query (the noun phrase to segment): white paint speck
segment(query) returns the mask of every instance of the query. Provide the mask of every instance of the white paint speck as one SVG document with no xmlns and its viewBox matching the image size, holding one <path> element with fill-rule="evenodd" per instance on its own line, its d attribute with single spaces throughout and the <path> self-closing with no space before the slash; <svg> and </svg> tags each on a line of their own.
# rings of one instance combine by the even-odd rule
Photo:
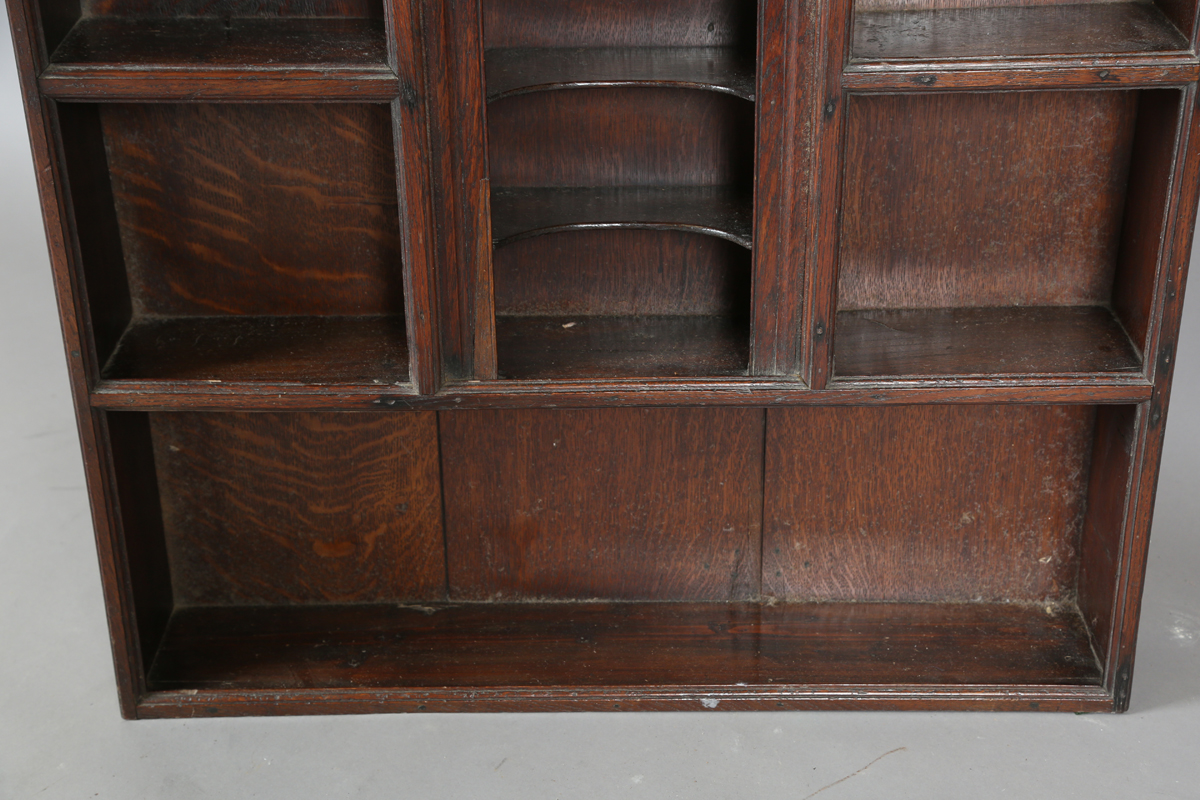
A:
<svg viewBox="0 0 1200 800">
<path fill-rule="evenodd" d="M 640 774 L 632 776 L 631 780 L 633 784 L 640 784 L 644 780 L 644 776 Z"/>
<path fill-rule="evenodd" d="M 720 700 L 715 698 L 704 698 L 700 700 L 702 706 L 709 709 L 714 709 L 719 706 Z"/>
</svg>

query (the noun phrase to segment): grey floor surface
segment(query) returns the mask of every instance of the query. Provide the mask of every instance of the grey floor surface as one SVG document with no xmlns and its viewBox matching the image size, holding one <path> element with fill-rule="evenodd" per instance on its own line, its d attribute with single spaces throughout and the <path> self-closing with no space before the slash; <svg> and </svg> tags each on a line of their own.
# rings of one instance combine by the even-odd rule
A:
<svg viewBox="0 0 1200 800">
<path fill-rule="evenodd" d="M 960 713 L 743 713 L 448 715 L 123 722 L 118 714 L 93 541 L 43 234 L 8 35 L 4 29 L 0 43 L 0 798 L 521 798 L 768 798 L 844 800 L 855 798 L 1200 798 L 1200 448 L 1200 314 L 1194 297 L 1182 336 L 1155 522 L 1131 711 L 1124 716 Z"/>
</svg>

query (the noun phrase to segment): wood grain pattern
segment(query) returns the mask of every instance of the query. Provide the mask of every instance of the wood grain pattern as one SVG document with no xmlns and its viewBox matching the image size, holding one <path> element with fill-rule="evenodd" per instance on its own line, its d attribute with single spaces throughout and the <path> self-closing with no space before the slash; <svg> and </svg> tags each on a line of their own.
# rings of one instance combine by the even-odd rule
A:
<svg viewBox="0 0 1200 800">
<path fill-rule="evenodd" d="M 494 189 L 491 198 L 493 240 L 498 247 L 528 237 L 585 229 L 617 228 L 651 230 L 674 230 L 723 238 L 750 249 L 752 245 L 751 197 L 722 187 L 641 187 Z"/>
<path fill-rule="evenodd" d="M 994 604 L 846 603 L 757 605 L 740 603 L 522 603 L 404 609 L 393 606 L 189 609 L 177 613 L 150 679 L 155 690 L 240 688 L 276 690 L 362 688 L 422 691 L 409 699 L 438 708 L 439 689 L 465 688 L 482 691 L 481 701 L 509 699 L 508 708 L 567 698 L 527 690 L 559 688 L 588 695 L 587 688 L 621 687 L 625 692 L 607 703 L 690 690 L 691 697 L 678 696 L 674 707 L 701 708 L 700 699 L 720 698 L 721 704 L 773 690 L 772 704 L 803 702 L 805 688 L 834 684 L 852 685 L 865 693 L 870 685 L 1094 685 L 1100 678 L 1081 620 L 1070 610 Z M 321 697 L 290 695 L 296 709 Z M 493 697 L 487 688 L 510 688 L 510 697 Z"/>
<path fill-rule="evenodd" d="M 595 47 L 702 47 L 744 45 L 754 41 L 755 4 L 738 0 L 662 0 L 652 3 L 629 0 L 487 0 L 482 5 L 482 23 L 485 45 L 490 48 Z"/>
<path fill-rule="evenodd" d="M 640 377 L 715 377 L 747 374 L 749 334 L 746 324 L 736 317 L 712 316 L 582 316 L 578 317 L 558 316 L 497 316 L 498 371 L 500 378 L 512 380 L 555 380 L 582 381 Z"/>
<path fill-rule="evenodd" d="M 849 102 L 845 183 L 838 295 L 838 309 L 1038 305 L 1102 305 L 1110 298 L 1136 108 L 1136 95 L 1129 92 L 1074 92 L 855 97 Z"/>
<path fill-rule="evenodd" d="M 989 4 L 985 7 L 956 7 L 913 10 L 859 11 L 854 18 L 852 57 L 857 60 L 893 61 L 902 59 L 927 60 L 989 57 L 1001 59 L 1023 56 L 1105 53 L 1113 54 L 1187 51 L 1189 42 L 1154 4 L 1139 2 L 1092 2 L 1066 5 L 1052 4 Z"/>
<path fill-rule="evenodd" d="M 285 314 L 386 314 L 404 311 L 394 159 L 387 107 L 367 105 L 104 105 L 101 113 L 135 312 L 142 315 Z"/>
<path fill-rule="evenodd" d="M 151 421 L 175 598 L 177 605 L 231 605 L 297 603 L 420 601 L 445 597 L 436 416 L 430 413 L 401 415 L 297 414 L 229 414 L 155 414 Z"/>
<path fill-rule="evenodd" d="M 917 407 L 768 410 L 763 551 L 763 594 L 789 600 L 1073 602 L 1085 505 L 1094 416 L 1093 408 L 1080 406 Z"/>
<path fill-rule="evenodd" d="M 1044 307 L 880 310 L 839 312 L 835 334 L 835 375 L 839 377 L 897 377 L 1018 374 L 1037 375 L 1140 371 L 1142 362 L 1129 337 L 1108 309 L 1093 307 Z"/>
<path fill-rule="evenodd" d="M 1146 88 L 1181 85 L 1196 81 L 1200 70 L 1195 58 L 1186 54 L 1168 54 L 1139 57 L 1117 56 L 1034 57 L 998 61 L 992 58 L 946 61 L 907 61 L 885 62 L 860 61 L 848 65 L 843 74 L 843 86 L 846 91 L 857 93 L 928 93 L 932 91 L 995 91 Z"/>
<path fill-rule="evenodd" d="M 551 410 L 446 412 L 441 414 L 449 596 L 455 600 L 513 599 L 738 600 L 758 595 L 762 477 L 762 411 L 747 409 L 617 409 L 564 411 Z"/>
<path fill-rule="evenodd" d="M 654 88 L 613 88 L 609 89 L 577 89 L 521 95 L 488 104 L 488 141 L 491 183 L 494 187 L 681 186 L 728 185 L 748 190 L 753 178 L 754 134 L 754 105 L 736 97 L 710 92 Z"/>
<path fill-rule="evenodd" d="M 291 17 L 342 17 L 383 18 L 382 3 L 377 0 L 80 0 L 83 16 L 138 17 L 143 18 L 190 17 L 246 18 L 251 17 L 286 18 Z"/>
<path fill-rule="evenodd" d="M 852 0 L 852 6 L 855 14 L 885 11 L 949 10 L 960 9 L 989 8 L 1064 6 L 1078 5 L 1080 0 Z M 1090 5 L 1122 4 L 1127 0 L 1089 0 Z"/>
<path fill-rule="evenodd" d="M 746 320 L 750 301 L 750 253 L 726 239 L 668 231 L 622 230 L 588 230 L 520 240 L 497 249 L 493 255 L 496 311 L 503 316 L 602 316 L 709 315 Z"/>
<path fill-rule="evenodd" d="M 296 382 L 310 385 L 356 383 L 379 385 L 407 384 L 409 380 L 409 358 L 403 317 L 359 316 L 297 316 L 269 317 L 229 315 L 220 317 L 154 317 L 142 319 L 130 326 L 102 374 L 106 380 L 122 381 L 263 382 Z"/>
<path fill-rule="evenodd" d="M 755 70 L 753 52 L 727 47 L 576 48 L 554 47 L 550 48 L 510 48 L 489 50 L 484 55 L 488 102 L 529 92 L 574 88 L 636 86 L 652 86 L 725 92 L 750 101 L 755 100 Z"/>
</svg>

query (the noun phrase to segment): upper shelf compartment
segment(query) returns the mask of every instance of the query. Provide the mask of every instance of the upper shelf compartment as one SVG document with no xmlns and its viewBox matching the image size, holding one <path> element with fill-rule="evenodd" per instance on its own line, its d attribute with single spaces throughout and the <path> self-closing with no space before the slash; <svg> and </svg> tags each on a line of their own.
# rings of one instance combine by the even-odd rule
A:
<svg viewBox="0 0 1200 800">
<path fill-rule="evenodd" d="M 754 102 L 755 70 L 753 55 L 730 47 L 629 47 L 625 48 L 513 48 L 490 50 L 485 57 L 488 102 L 520 94 L 561 89 L 633 86 L 653 86 L 671 88 L 686 88 L 723 92 Z"/>
<path fill-rule="evenodd" d="M 1193 30 L 1194 3 L 1121 2 L 1006 4 L 978 7 L 970 0 L 934 0 L 915 4 L 901 0 L 859 0 L 855 7 L 851 60 L 846 71 L 847 86 L 855 90 L 981 88 L 1052 83 L 1058 86 L 1125 86 L 1181 83 L 1196 79 L 1196 62 L 1184 32 Z"/>
<path fill-rule="evenodd" d="M 230 100 L 331 99 L 390 99 L 397 91 L 397 78 L 388 65 L 385 28 L 380 9 L 371 3 L 335 2 L 307 4 L 302 15 L 283 3 L 277 9 L 258 5 L 250 12 L 231 2 L 206 5 L 179 3 L 167 9 L 131 0 L 92 3 L 66 27 L 46 26 L 50 64 L 39 80 L 43 92 L 52 98 L 72 100 Z"/>
</svg>

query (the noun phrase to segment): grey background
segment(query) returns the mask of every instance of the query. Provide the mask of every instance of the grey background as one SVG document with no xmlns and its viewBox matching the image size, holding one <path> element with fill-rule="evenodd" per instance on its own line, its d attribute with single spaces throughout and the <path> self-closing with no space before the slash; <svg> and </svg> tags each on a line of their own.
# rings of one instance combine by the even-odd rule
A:
<svg viewBox="0 0 1200 800">
<path fill-rule="evenodd" d="M 839 800 L 858 798 L 1200 798 L 1200 491 L 1200 316 L 1193 307 L 1184 322 L 1154 526 L 1131 709 L 1126 715 L 848 712 L 432 715 L 126 722 L 119 717 L 93 540 L 45 243 L 7 26 L 0 33 L 0 798 L 521 798 L 773 798 Z"/>
</svg>

